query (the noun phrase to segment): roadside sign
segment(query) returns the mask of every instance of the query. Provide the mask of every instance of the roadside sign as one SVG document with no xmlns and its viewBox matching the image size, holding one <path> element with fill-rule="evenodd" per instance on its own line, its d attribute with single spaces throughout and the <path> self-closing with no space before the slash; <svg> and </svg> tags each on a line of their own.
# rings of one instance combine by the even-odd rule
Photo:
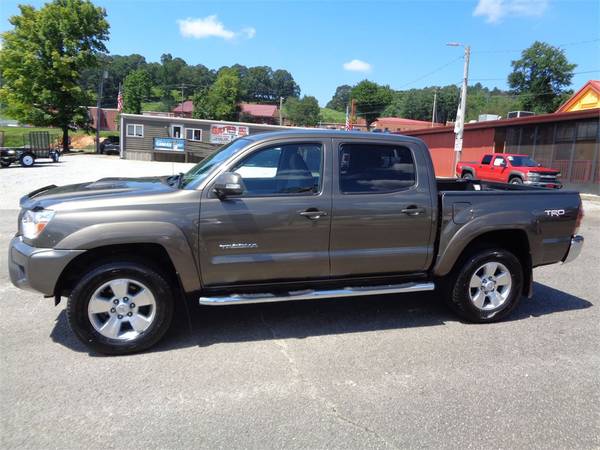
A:
<svg viewBox="0 0 600 450">
<path fill-rule="evenodd" d="M 235 139 L 239 137 L 249 135 L 249 127 L 245 126 L 230 125 L 218 124 L 212 124 L 210 130 L 210 143 L 223 144 L 228 143 Z"/>
<path fill-rule="evenodd" d="M 179 151 L 185 151 L 185 140 L 178 138 L 154 138 L 154 150 Z"/>
</svg>

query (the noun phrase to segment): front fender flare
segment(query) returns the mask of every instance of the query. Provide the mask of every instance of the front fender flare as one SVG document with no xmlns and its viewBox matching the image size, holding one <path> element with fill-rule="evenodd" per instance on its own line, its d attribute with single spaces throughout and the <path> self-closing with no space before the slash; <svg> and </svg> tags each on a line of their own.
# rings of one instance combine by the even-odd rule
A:
<svg viewBox="0 0 600 450">
<path fill-rule="evenodd" d="M 184 291 L 189 292 L 200 289 L 200 277 L 192 249 L 182 230 L 173 224 L 165 222 L 153 222 L 143 221 L 131 222 L 124 222 L 104 223 L 87 226 L 68 235 L 56 245 L 54 249 L 75 250 L 90 250 L 96 248 L 113 245 L 118 245 L 151 243 L 161 245 L 167 252 L 180 278 Z"/>
</svg>

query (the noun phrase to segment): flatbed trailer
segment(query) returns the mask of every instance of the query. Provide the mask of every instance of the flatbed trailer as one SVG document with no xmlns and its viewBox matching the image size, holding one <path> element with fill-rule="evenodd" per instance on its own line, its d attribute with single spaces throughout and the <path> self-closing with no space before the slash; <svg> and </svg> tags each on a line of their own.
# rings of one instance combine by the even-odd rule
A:
<svg viewBox="0 0 600 450">
<path fill-rule="evenodd" d="M 56 143 L 56 138 L 51 137 L 50 133 L 46 131 L 33 131 L 24 136 L 24 145 L 20 147 L 10 147 L 0 146 L 0 166 L 7 167 L 18 161 L 24 167 L 30 167 L 34 165 L 36 160 L 42 158 L 50 159 L 54 162 L 58 162 L 61 154 L 59 147 Z"/>
</svg>

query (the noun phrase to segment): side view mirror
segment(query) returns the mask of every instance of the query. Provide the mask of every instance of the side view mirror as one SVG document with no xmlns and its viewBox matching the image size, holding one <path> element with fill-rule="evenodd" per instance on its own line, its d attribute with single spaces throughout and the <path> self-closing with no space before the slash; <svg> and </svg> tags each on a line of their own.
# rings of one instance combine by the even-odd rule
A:
<svg viewBox="0 0 600 450">
<path fill-rule="evenodd" d="M 239 174 L 230 172 L 224 172 L 218 176 L 213 187 L 213 191 L 220 200 L 224 199 L 229 196 L 241 195 L 245 191 L 245 186 L 242 178 Z"/>
<path fill-rule="evenodd" d="M 508 164 L 507 163 L 506 161 L 502 161 L 501 166 L 504 168 L 506 168 Z"/>
</svg>

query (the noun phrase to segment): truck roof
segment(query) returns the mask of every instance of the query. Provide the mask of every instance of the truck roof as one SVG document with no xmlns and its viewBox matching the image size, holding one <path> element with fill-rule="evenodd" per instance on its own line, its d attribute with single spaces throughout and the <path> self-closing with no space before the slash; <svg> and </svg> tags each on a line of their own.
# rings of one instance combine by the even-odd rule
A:
<svg viewBox="0 0 600 450">
<path fill-rule="evenodd" d="M 390 142 L 390 141 L 403 142 L 414 142 L 418 143 L 422 142 L 420 139 L 408 136 L 385 133 L 361 132 L 338 130 L 316 129 L 298 129 L 294 130 L 288 130 L 258 133 L 242 137 L 255 142 L 283 138 L 327 138 L 350 139 L 354 138 L 359 139 L 365 139 Z"/>
</svg>

